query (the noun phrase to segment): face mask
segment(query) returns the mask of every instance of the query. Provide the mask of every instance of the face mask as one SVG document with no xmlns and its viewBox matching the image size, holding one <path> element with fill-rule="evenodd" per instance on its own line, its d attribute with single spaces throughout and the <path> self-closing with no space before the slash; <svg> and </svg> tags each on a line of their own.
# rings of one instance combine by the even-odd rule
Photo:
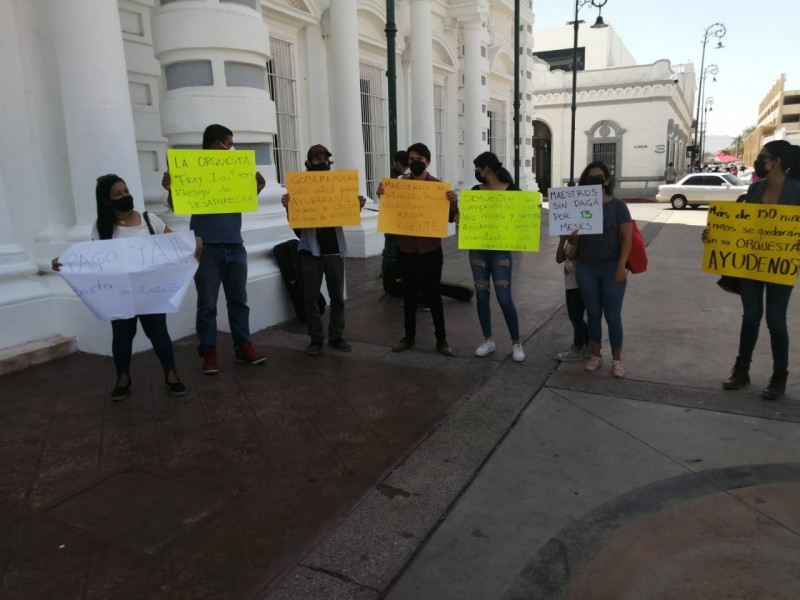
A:
<svg viewBox="0 0 800 600">
<path fill-rule="evenodd" d="M 476 171 L 475 174 L 475 178 L 480 184 L 484 184 L 486 181 L 486 177 L 481 174 L 481 173 Z"/>
<path fill-rule="evenodd" d="M 419 160 L 415 160 L 410 162 L 409 167 L 410 170 L 414 176 L 418 176 L 422 174 L 425 170 L 426 166 L 424 162 Z"/>
<path fill-rule="evenodd" d="M 132 195 L 128 195 L 119 198 L 112 201 L 112 209 L 122 212 L 129 212 L 133 210 L 134 205 L 134 201 Z"/>
<path fill-rule="evenodd" d="M 605 181 L 605 176 L 599 175 L 601 176 L 590 176 L 586 178 L 586 185 L 603 185 Z"/>
<path fill-rule="evenodd" d="M 330 164 L 326 163 L 318 163 L 316 164 L 308 164 L 307 167 L 309 171 L 330 171 Z"/>
<path fill-rule="evenodd" d="M 756 175 L 760 178 L 765 178 L 769 172 L 766 170 L 766 161 L 756 159 L 754 162 L 754 171 Z"/>
</svg>

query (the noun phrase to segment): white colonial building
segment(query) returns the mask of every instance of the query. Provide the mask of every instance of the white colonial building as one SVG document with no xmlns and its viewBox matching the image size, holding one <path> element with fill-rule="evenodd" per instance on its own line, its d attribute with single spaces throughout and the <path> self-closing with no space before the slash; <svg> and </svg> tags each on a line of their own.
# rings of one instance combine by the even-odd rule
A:
<svg viewBox="0 0 800 600">
<path fill-rule="evenodd" d="M 322 142 L 332 150 L 336 168 L 360 170 L 362 191 L 370 195 L 389 169 L 385 18 L 384 0 L 3 0 L 0 4 L 0 103 L 5 140 L 0 152 L 0 350 L 23 358 L 31 345 L 110 353 L 110 326 L 97 321 L 49 266 L 71 242 L 88 239 L 95 216 L 94 186 L 97 176 L 114 172 L 126 180 L 139 210 L 165 212 L 160 184 L 168 147 L 200 147 L 202 130 L 213 122 L 233 129 L 237 149 L 253 149 L 268 184 L 259 197 L 259 212 L 245 215 L 244 226 L 249 258 L 249 299 L 253 331 L 291 316 L 271 248 L 292 236 L 278 199 L 286 172 L 302 169 L 307 147 Z M 514 0 L 396 0 L 399 148 L 420 140 L 434 151 L 432 172 L 459 188 L 473 184 L 472 157 L 490 148 L 513 170 Z M 533 189 L 533 97 L 536 78 L 549 82 L 528 52 L 521 52 L 521 186 Z M 380 253 L 383 238 L 375 230 L 375 213 L 365 212 L 363 225 L 347 232 L 352 254 L 364 256 Z M 193 289 L 179 314 L 169 316 L 170 331 L 176 338 L 194 333 Z M 533 15 L 529 1 L 522 11 L 521 47 L 531 48 Z M 188 218 L 164 215 L 173 230 L 187 229 Z M 633 126 L 616 116 L 610 120 L 627 129 L 624 140 L 634 140 Z M 555 130 L 555 117 L 544 111 L 541 118 Z M 137 348 L 148 347 L 142 335 Z"/>
<path fill-rule="evenodd" d="M 649 65 L 638 65 L 611 26 L 597 30 L 583 23 L 579 26 L 574 175 L 576 181 L 584 166 L 594 160 L 604 160 L 616 176 L 618 194 L 625 196 L 654 196 L 669 161 L 682 173 L 686 167 L 685 148 L 691 144 L 695 82 L 693 64 L 672 66 L 668 60 L 661 60 Z M 534 31 L 533 53 L 536 63 L 533 67 L 534 137 L 534 168 L 540 189 L 565 185 L 570 179 L 573 26 Z"/>
</svg>

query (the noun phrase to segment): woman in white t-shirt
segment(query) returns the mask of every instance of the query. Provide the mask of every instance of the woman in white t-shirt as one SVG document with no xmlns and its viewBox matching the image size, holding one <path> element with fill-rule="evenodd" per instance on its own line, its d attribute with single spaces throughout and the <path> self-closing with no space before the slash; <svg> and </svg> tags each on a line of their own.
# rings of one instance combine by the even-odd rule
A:
<svg viewBox="0 0 800 600">
<path fill-rule="evenodd" d="M 128 394 L 131 386 L 130 367 L 133 340 L 137 330 L 137 321 L 141 322 L 143 330 L 152 343 L 155 352 L 164 370 L 166 387 L 172 396 L 184 396 L 187 390 L 176 374 L 172 342 L 167 329 L 166 314 L 155 314 L 137 315 L 131 318 L 112 320 L 112 352 L 117 374 L 117 381 L 110 395 L 113 401 L 123 400 Z M 124 181 L 118 175 L 108 174 L 98 178 L 96 188 L 97 220 L 92 232 L 92 240 L 116 239 L 167 233 L 171 231 L 158 216 L 148 213 L 141 214 L 133 208 L 133 200 Z M 61 264 L 56 257 L 52 262 L 53 269 L 59 271 Z M 202 250 L 198 247 L 196 255 Z"/>
</svg>

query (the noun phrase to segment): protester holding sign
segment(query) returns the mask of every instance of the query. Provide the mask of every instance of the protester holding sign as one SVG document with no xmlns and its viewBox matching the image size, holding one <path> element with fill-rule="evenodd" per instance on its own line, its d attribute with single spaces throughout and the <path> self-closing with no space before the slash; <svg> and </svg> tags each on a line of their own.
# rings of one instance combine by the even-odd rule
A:
<svg viewBox="0 0 800 600">
<path fill-rule="evenodd" d="M 254 365 L 264 364 L 266 358 L 254 349 L 250 340 L 249 321 L 249 308 L 247 304 L 247 255 L 241 234 L 242 222 L 242 213 L 223 213 L 219 214 L 192 214 L 189 227 L 203 240 L 204 249 L 195 278 L 197 297 L 196 329 L 199 340 L 198 353 L 202 360 L 202 372 L 207 375 L 218 374 L 216 350 L 217 336 L 217 304 L 220 284 L 224 290 L 227 304 L 228 318 L 235 349 L 235 357 L 238 362 Z M 211 124 L 204 130 L 202 146 L 204 150 L 234 150 L 232 130 L 218 124 Z M 265 185 L 263 177 L 256 171 L 255 176 L 255 194 L 259 193 Z M 171 188 L 170 173 L 165 172 L 161 185 L 169 192 Z M 167 201 L 172 209 L 171 193 Z"/>
<path fill-rule="evenodd" d="M 137 321 L 141 322 L 143 330 L 151 342 L 164 371 L 166 387 L 172 396 L 184 396 L 187 389 L 177 376 L 171 339 L 167 330 L 166 315 L 161 313 L 136 315 L 130 318 L 112 320 L 112 353 L 117 375 L 116 383 L 110 394 L 111 400 L 118 401 L 127 397 L 131 387 L 130 366 L 132 354 L 132 343 L 137 331 Z M 97 179 L 96 192 L 97 219 L 92 232 L 92 240 L 102 240 L 143 236 L 154 234 L 170 233 L 170 230 L 158 216 L 146 212 L 142 214 L 134 209 L 133 199 L 124 181 L 118 175 L 108 174 Z M 63 266 L 58 257 L 52 260 L 52 268 L 57 272 Z M 194 257 L 199 258 L 202 252 L 202 246 L 199 241 Z"/>
<path fill-rule="evenodd" d="M 793 286 L 742 277 L 739 282 L 743 313 L 738 353 L 730 378 L 723 382 L 723 387 L 730 390 L 739 389 L 750 383 L 749 371 L 753 352 L 757 342 L 761 320 L 764 313 L 766 295 L 766 320 L 770 335 L 773 364 L 773 372 L 768 385 L 760 394 L 764 399 L 775 400 L 784 395 L 788 374 L 789 340 L 786 317 Z M 784 140 L 775 140 L 764 145 L 754 163 L 755 173 L 762 179 L 749 189 L 746 203 L 800 206 L 800 148 Z M 791 252 L 796 256 L 800 256 L 796 237 Z M 708 241 L 708 229 L 703 232 L 703 241 Z"/>
<path fill-rule="evenodd" d="M 340 351 L 348 352 L 353 349 L 343 336 L 345 324 L 344 303 L 344 258 L 347 254 L 347 246 L 344 234 L 341 226 L 326 227 L 307 227 L 294 230 L 300 239 L 298 248 L 301 262 L 305 304 L 305 313 L 308 331 L 311 340 L 306 350 L 307 355 L 317 355 L 321 353 L 324 341 L 323 328 L 318 299 L 323 277 L 325 277 L 330 298 L 330 311 L 328 333 L 328 345 Z M 331 165 L 331 154 L 325 146 L 317 144 L 308 150 L 305 166 L 309 172 L 330 171 Z M 366 197 L 357 194 L 357 188 L 351 199 L 343 198 L 329 198 L 330 202 L 355 202 L 357 197 L 359 210 L 365 205 Z M 289 214 L 291 197 L 289 193 L 282 196 L 282 203 Z"/>
<path fill-rule="evenodd" d="M 438 351 L 445 356 L 453 356 L 453 352 L 446 339 L 445 320 L 440 290 L 443 256 L 441 245 L 441 237 L 428 237 L 412 235 L 397 235 L 398 261 L 404 284 L 404 322 L 405 336 L 392 348 L 395 353 L 407 350 L 415 345 L 417 301 L 419 292 L 427 296 L 434 325 Z M 432 156 L 427 146 L 421 143 L 414 143 L 407 149 L 408 154 L 410 174 L 403 176 L 400 180 L 436 182 L 440 181 L 426 172 Z M 456 193 L 450 190 L 443 193 L 449 202 L 448 215 L 448 222 L 456 221 L 458 217 L 458 206 Z M 384 194 L 383 184 L 377 188 L 378 197 Z"/>
<path fill-rule="evenodd" d="M 519 363 L 526 358 L 520 339 L 518 314 L 512 296 L 512 252 L 507 250 L 480 250 L 470 249 L 469 260 L 473 276 L 476 294 L 476 304 L 479 321 L 485 339 L 474 352 L 475 356 L 482 357 L 494 352 L 497 348 L 492 333 L 489 283 L 491 278 L 494 285 L 495 293 L 511 337 L 512 345 L 512 359 Z M 519 191 L 518 186 L 514 183 L 513 178 L 494 153 L 485 151 L 473 160 L 475 175 L 478 184 L 472 187 L 472 191 L 487 191 L 494 190 Z"/>
<path fill-rule="evenodd" d="M 623 341 L 623 327 L 621 313 L 627 279 L 626 265 L 632 244 L 632 218 L 625 202 L 613 196 L 613 178 L 607 166 L 598 160 L 589 164 L 581 174 L 579 185 L 601 185 L 603 192 L 602 211 L 603 215 L 602 234 L 578 234 L 577 229 L 570 237 L 570 243 L 578 243 L 576 279 L 586 306 L 590 347 L 593 354 L 584 367 L 588 371 L 596 371 L 602 364 L 601 344 L 602 340 L 602 317 L 606 320 L 612 355 L 611 373 L 614 377 L 622 378 L 626 375 L 621 360 Z"/>
</svg>

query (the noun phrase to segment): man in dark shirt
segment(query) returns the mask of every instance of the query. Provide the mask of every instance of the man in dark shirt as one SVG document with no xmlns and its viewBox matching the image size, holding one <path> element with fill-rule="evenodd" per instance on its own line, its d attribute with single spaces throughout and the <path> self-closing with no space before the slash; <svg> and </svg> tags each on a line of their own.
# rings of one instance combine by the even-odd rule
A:
<svg viewBox="0 0 800 600">
<path fill-rule="evenodd" d="M 329 346 L 343 352 L 348 352 L 353 349 L 343 336 L 345 324 L 344 305 L 344 258 L 347 253 L 347 246 L 342 227 L 297 228 L 295 232 L 300 239 L 298 248 L 302 271 L 304 298 L 307 327 L 311 339 L 305 354 L 312 356 L 320 354 L 323 348 L 324 332 L 319 306 L 317 301 L 324 274 L 330 299 L 330 309 L 328 333 Z M 317 144 L 308 149 L 306 167 L 310 171 L 330 171 L 332 154 L 323 145 Z M 291 195 L 285 194 L 282 198 L 282 203 L 287 211 Z M 366 198 L 359 195 L 360 208 L 363 208 Z"/>
<path fill-rule="evenodd" d="M 395 353 L 407 350 L 415 345 L 417 302 L 421 293 L 427 297 L 434 325 L 438 351 L 444 356 L 453 357 L 453 352 L 446 339 L 445 322 L 440 290 L 443 256 L 440 238 L 397 235 L 398 260 L 404 285 L 404 323 L 405 335 L 392 349 Z M 440 181 L 426 172 L 432 155 L 426 144 L 416 143 L 408 147 L 409 168 L 411 172 L 402 178 L 420 181 Z M 449 202 L 449 222 L 457 220 L 458 212 L 457 197 L 454 191 L 447 191 L 447 198 Z M 378 195 L 382 195 L 384 188 L 378 187 Z"/>
<path fill-rule="evenodd" d="M 224 290 L 227 304 L 228 318 L 234 343 L 236 361 L 253 365 L 263 364 L 267 358 L 254 349 L 250 340 L 249 317 L 246 288 L 247 278 L 247 255 L 241 234 L 242 220 L 242 213 L 196 214 L 191 216 L 190 227 L 203 243 L 203 250 L 194 279 L 197 293 L 197 306 L 196 329 L 199 340 L 198 352 L 202 359 L 202 372 L 209 376 L 218 373 L 216 352 L 217 332 L 217 304 L 220 284 Z M 233 132 L 222 125 L 212 124 L 203 132 L 203 150 L 233 150 Z M 166 171 L 161 184 L 169 193 L 171 189 L 170 173 Z M 266 183 L 260 173 L 256 172 L 256 188 L 258 194 Z M 167 200 L 172 208 L 171 192 Z"/>
</svg>

